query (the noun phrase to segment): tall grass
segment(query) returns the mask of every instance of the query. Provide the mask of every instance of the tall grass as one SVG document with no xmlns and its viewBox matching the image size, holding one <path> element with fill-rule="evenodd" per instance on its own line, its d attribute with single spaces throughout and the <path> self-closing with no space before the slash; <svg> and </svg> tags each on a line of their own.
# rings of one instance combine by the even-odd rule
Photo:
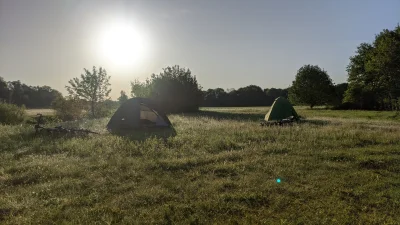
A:
<svg viewBox="0 0 400 225">
<path fill-rule="evenodd" d="M 80 124 L 68 124 L 101 131 L 102 135 L 70 138 L 33 135 L 30 127 L 12 126 L 0 126 L 0 224 L 60 224 L 64 223 L 81 224 L 135 224 L 139 223 L 172 224 L 232 224 L 237 223 L 260 224 L 400 224 L 400 124 L 394 120 L 387 120 L 378 113 L 374 114 L 356 113 L 375 116 L 381 120 L 369 119 L 365 116 L 353 117 L 343 112 L 334 111 L 334 116 L 329 116 L 331 111 L 299 109 L 299 113 L 308 118 L 308 122 L 288 127 L 261 127 L 256 120 L 265 113 L 263 108 L 237 108 L 226 111 L 206 109 L 204 113 L 169 116 L 178 135 L 167 140 L 152 138 L 140 142 L 108 134 L 104 129 L 107 119 L 89 120 Z"/>
</svg>

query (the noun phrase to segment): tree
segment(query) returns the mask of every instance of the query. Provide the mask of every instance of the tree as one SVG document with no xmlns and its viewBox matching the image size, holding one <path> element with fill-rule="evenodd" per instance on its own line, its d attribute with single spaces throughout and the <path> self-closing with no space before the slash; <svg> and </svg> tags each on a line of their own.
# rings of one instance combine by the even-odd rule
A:
<svg viewBox="0 0 400 225">
<path fill-rule="evenodd" d="M 265 92 L 269 103 L 268 104 L 268 105 L 272 105 L 276 98 L 281 97 L 288 98 L 288 89 L 272 88 L 268 88 L 270 89 L 264 89 L 264 93 Z"/>
<path fill-rule="evenodd" d="M 177 64 L 176 66 L 164 68 L 160 75 L 152 74 L 150 79 L 148 79 L 144 82 L 135 81 L 131 83 L 131 92 L 132 96 L 141 97 L 148 97 L 157 102 L 161 109 L 168 113 L 173 112 L 185 112 L 198 110 L 202 97 L 201 87 L 198 85 L 196 77 L 192 75 L 190 70 L 185 68 L 180 68 Z"/>
<path fill-rule="evenodd" d="M 22 84 L 19 80 L 17 81 L 8 82 L 9 98 L 9 103 L 15 104 L 19 106 L 21 106 L 30 99 L 29 98 L 29 97 L 25 92 L 27 89 L 25 84 Z"/>
<path fill-rule="evenodd" d="M 339 104 L 343 102 L 344 95 L 348 87 L 348 83 L 343 83 L 335 85 L 335 91 L 338 101 Z"/>
<path fill-rule="evenodd" d="M 128 100 L 128 96 L 127 96 L 125 91 L 121 90 L 120 95 L 119 99 L 118 97 L 118 102 L 121 104 L 127 101 Z"/>
<path fill-rule="evenodd" d="M 7 82 L 2 78 L 4 77 L 0 77 L 0 102 L 7 102 L 9 98 L 9 94 L 8 91 L 9 93 Z"/>
<path fill-rule="evenodd" d="M 386 29 L 376 36 L 375 40 L 373 44 L 373 52 L 372 56 L 370 60 L 366 65 L 366 69 L 375 75 L 378 87 L 379 87 L 381 98 L 383 98 L 384 108 L 391 109 L 392 107 L 392 100 L 396 100 L 400 95 L 400 25 L 395 30 L 391 31 Z"/>
<path fill-rule="evenodd" d="M 152 93 L 152 88 L 151 86 L 152 82 L 150 79 L 146 79 L 146 81 L 145 82 L 141 82 L 137 79 L 132 82 L 131 83 L 131 96 L 134 97 L 150 97 Z"/>
<path fill-rule="evenodd" d="M 393 30 L 384 30 L 376 36 L 373 44 L 363 43 L 358 46 L 355 56 L 350 57 L 350 62 L 347 68 L 349 86 L 345 94 L 344 101 L 351 103 L 357 107 L 364 109 L 399 109 L 400 87 L 400 25 Z"/>
<path fill-rule="evenodd" d="M 254 85 L 250 85 L 245 87 L 240 88 L 237 90 L 230 92 L 229 96 L 235 96 L 235 106 L 263 106 L 268 105 L 268 100 L 266 95 L 262 88 L 258 86 Z"/>
<path fill-rule="evenodd" d="M 215 88 L 217 89 L 209 89 L 203 93 L 204 101 L 202 105 L 205 106 L 213 107 L 214 106 L 229 106 L 227 101 L 228 93 L 226 93 L 224 89 L 220 88 Z"/>
<path fill-rule="evenodd" d="M 362 43 L 357 49 L 355 56 L 350 57 L 350 62 L 347 67 L 348 77 L 348 87 L 344 95 L 343 99 L 343 103 L 349 103 L 353 104 L 353 107 L 363 109 L 372 109 L 378 107 L 375 103 L 379 94 L 379 89 L 380 89 L 375 76 L 371 71 L 367 70 L 367 65 L 371 59 L 373 55 L 373 45 L 366 43 Z"/>
<path fill-rule="evenodd" d="M 239 106 L 271 106 L 274 100 L 281 95 L 285 96 L 286 89 L 276 89 L 274 88 L 262 90 L 259 86 L 253 85 L 248 85 L 250 86 L 243 87 L 236 90 L 231 88 L 227 93 L 224 89 L 220 88 L 213 89 L 209 89 L 203 92 L 204 100 L 201 106 L 206 106 L 210 107 L 215 106 L 228 106 L 232 107 Z M 275 90 L 278 94 L 273 97 L 266 94 L 270 89 L 272 94 Z"/>
<path fill-rule="evenodd" d="M 264 91 L 266 94 L 266 95 L 270 97 L 274 100 L 279 97 L 283 97 L 288 98 L 288 90 L 286 89 L 274 88 L 270 88 L 268 89 L 264 89 Z"/>
<path fill-rule="evenodd" d="M 90 108 L 92 116 L 94 117 L 96 116 L 95 111 L 96 104 L 103 101 L 107 99 L 111 91 L 109 82 L 110 76 L 108 76 L 106 70 L 101 67 L 97 71 L 94 66 L 91 73 L 88 69 L 84 69 L 85 73 L 79 78 L 78 77 L 74 78 L 69 81 L 70 86 L 65 86 L 71 97 L 77 97 L 85 100 L 90 103 Z"/>
<path fill-rule="evenodd" d="M 333 84 L 331 79 L 326 71 L 322 70 L 319 66 L 309 65 L 305 65 L 299 69 L 290 89 L 289 97 L 292 102 L 296 104 L 307 104 L 312 108 L 317 105 L 322 105 L 330 103 L 334 100 L 335 92 Z"/>
</svg>

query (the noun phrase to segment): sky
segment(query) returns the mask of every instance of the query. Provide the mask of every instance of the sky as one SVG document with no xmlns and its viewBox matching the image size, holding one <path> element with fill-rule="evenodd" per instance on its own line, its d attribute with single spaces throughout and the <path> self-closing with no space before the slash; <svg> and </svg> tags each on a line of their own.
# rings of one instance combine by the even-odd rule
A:
<svg viewBox="0 0 400 225">
<path fill-rule="evenodd" d="M 179 65 L 190 69 L 204 89 L 221 87 L 225 89 L 242 87 L 253 84 L 265 88 L 285 88 L 291 85 L 299 68 L 306 64 L 318 65 L 327 71 L 335 83 L 345 82 L 347 78 L 346 67 L 359 44 L 363 42 L 372 42 L 375 36 L 384 29 L 393 29 L 400 21 L 400 0 L 257 0 L 117 0 L 111 1 L 91 0 L 0 0 L 0 76 L 7 80 L 18 80 L 29 85 L 48 85 L 66 94 L 65 86 L 69 80 L 83 73 L 83 68 L 104 67 L 111 76 L 112 99 L 116 99 L 122 89 L 130 94 L 130 82 L 136 79 L 143 81 L 153 73 L 159 73 L 167 66 Z"/>
</svg>

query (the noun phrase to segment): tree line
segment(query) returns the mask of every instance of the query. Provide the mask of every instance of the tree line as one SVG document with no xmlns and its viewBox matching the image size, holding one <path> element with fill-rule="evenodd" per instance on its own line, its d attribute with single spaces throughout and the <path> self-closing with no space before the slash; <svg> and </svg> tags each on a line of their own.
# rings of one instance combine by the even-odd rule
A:
<svg viewBox="0 0 400 225">
<path fill-rule="evenodd" d="M 263 89 L 256 85 L 251 85 L 237 89 L 225 90 L 221 88 L 209 89 L 203 91 L 196 78 L 188 68 L 183 68 L 177 65 L 164 68 L 159 74 L 153 74 L 143 82 L 135 80 L 131 83 L 131 97 L 144 97 L 153 99 L 166 113 L 196 111 L 201 106 L 270 106 L 277 97 L 286 97 L 295 105 L 307 105 L 311 107 L 321 105 L 332 106 L 339 109 L 364 109 L 387 110 L 400 110 L 400 25 L 393 30 L 384 30 L 376 36 L 373 43 L 363 43 L 358 46 L 355 56 L 350 57 L 350 62 L 347 68 L 349 82 L 335 85 L 326 71 L 317 65 L 304 65 L 298 71 L 290 87 L 282 89 L 278 88 Z M 109 81 L 110 77 L 104 68 L 94 68 L 90 71 L 84 68 L 84 74 L 69 81 L 66 86 L 69 96 L 64 97 L 57 91 L 47 86 L 29 86 L 17 81 L 7 82 L 0 78 L 0 101 L 20 105 L 24 105 L 29 108 L 45 108 L 51 105 L 60 111 L 67 111 L 79 106 L 86 107 L 84 111 L 89 111 L 92 117 L 102 117 L 110 106 L 115 106 L 115 102 L 111 101 L 109 95 L 111 90 Z M 121 91 L 121 95 L 118 100 L 121 104 L 129 98 L 125 91 Z"/>
<path fill-rule="evenodd" d="M 226 91 L 222 88 L 210 89 L 202 92 L 203 96 L 203 100 L 200 105 L 206 107 L 234 107 L 257 106 L 270 106 L 274 101 L 277 97 L 288 97 L 288 89 L 272 88 L 263 90 L 261 87 L 254 85 L 248 85 L 250 86 L 243 87 L 236 90 L 232 89 Z"/>
<path fill-rule="evenodd" d="M 47 108 L 51 106 L 51 104 L 57 97 L 62 96 L 60 92 L 48 86 L 30 86 L 25 84 L 20 81 L 5 81 L 4 78 L 0 77 L 0 102 L 5 102 L 10 104 L 14 104 L 20 106 L 24 105 L 29 108 Z"/>
</svg>

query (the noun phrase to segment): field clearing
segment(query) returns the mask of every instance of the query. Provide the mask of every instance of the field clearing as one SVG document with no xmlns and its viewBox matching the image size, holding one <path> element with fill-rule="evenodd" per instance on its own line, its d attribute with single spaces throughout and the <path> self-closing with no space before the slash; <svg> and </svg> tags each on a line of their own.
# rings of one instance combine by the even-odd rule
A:
<svg viewBox="0 0 400 225">
<path fill-rule="evenodd" d="M 53 109 L 27 109 L 26 111 L 29 117 L 30 116 L 35 116 L 40 113 L 40 114 L 47 115 L 53 115 L 55 113 Z"/>
<path fill-rule="evenodd" d="M 139 223 L 158 224 L 378 224 L 400 224 L 400 123 L 396 112 L 312 110 L 299 107 L 295 110 L 308 121 L 304 123 L 287 127 L 261 127 L 258 122 L 269 109 L 265 107 L 250 108 L 203 108 L 201 113 L 172 115 L 168 116 L 176 129 L 177 135 L 166 140 L 151 138 L 144 141 L 136 141 L 108 134 L 104 128 L 109 119 L 90 120 L 65 124 L 92 129 L 104 134 L 85 137 L 63 137 L 33 136 L 31 127 L 19 126 L 0 126 L 0 223 L 9 224 L 59 224 L 63 223 L 82 224 L 135 224 Z"/>
</svg>

